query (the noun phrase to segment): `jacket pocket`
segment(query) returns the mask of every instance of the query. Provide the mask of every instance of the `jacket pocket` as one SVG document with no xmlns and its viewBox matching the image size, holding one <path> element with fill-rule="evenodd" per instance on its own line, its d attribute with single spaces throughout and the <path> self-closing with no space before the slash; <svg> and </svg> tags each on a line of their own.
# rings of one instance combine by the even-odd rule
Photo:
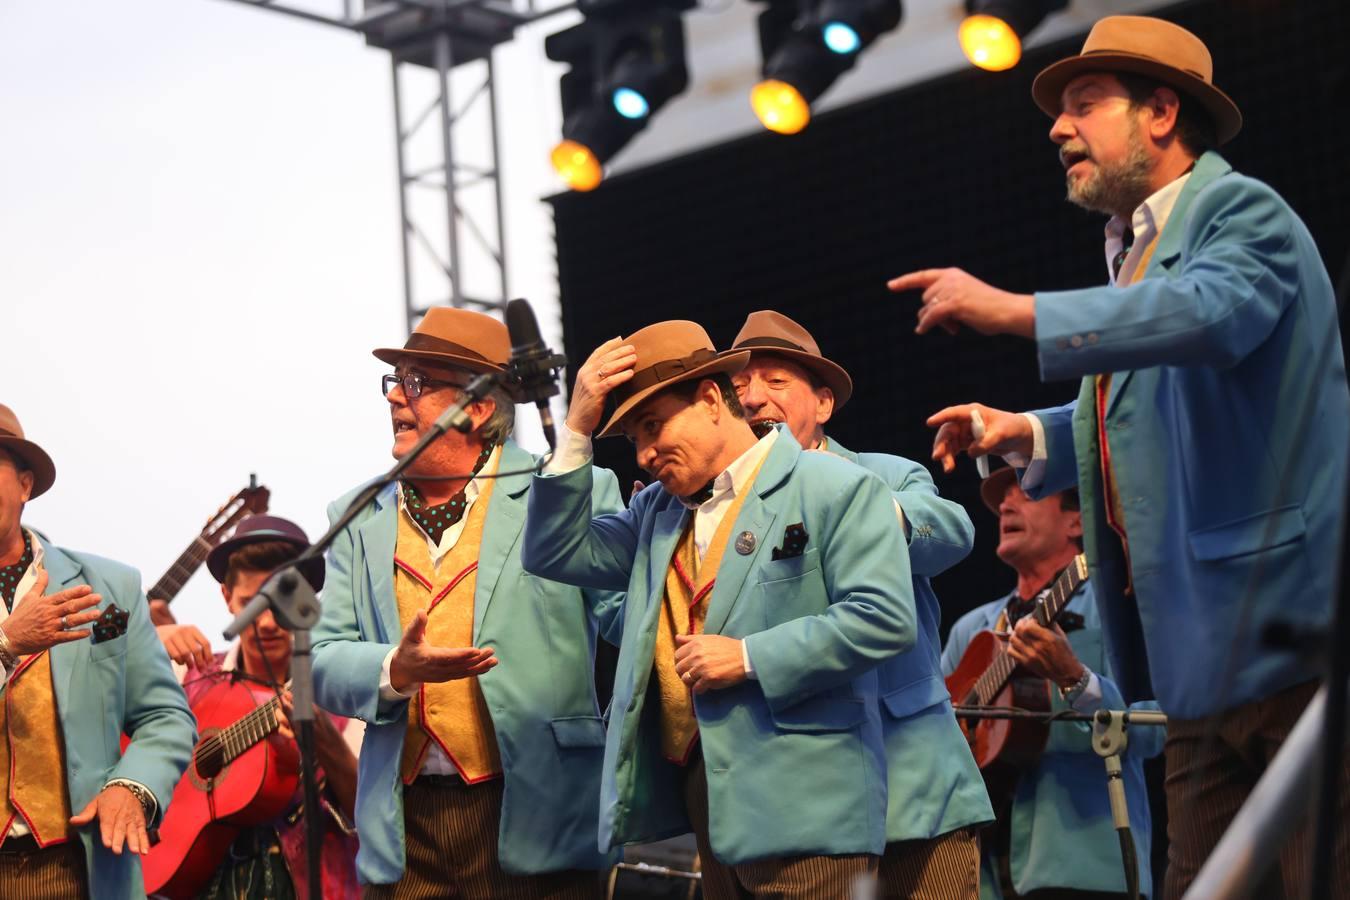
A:
<svg viewBox="0 0 1350 900">
<path fill-rule="evenodd" d="M 930 675 L 891 691 L 882 698 L 883 707 L 892 718 L 902 719 L 950 699 L 950 695 L 942 678 L 936 675 Z"/>
<path fill-rule="evenodd" d="M 557 745 L 564 748 L 593 747 L 603 747 L 605 742 L 605 727 L 601 718 L 596 716 L 556 717 L 550 722 Z"/>
<path fill-rule="evenodd" d="M 128 643 L 127 637 L 125 633 L 114 638 L 96 643 L 90 643 L 89 647 L 90 661 L 96 661 L 125 655 Z"/>
<path fill-rule="evenodd" d="M 778 730 L 801 733 L 824 733 L 848 731 L 861 725 L 865 719 L 866 711 L 863 700 L 850 697 L 825 697 L 817 696 L 802 701 L 782 710 L 772 711 L 773 720 Z"/>
<path fill-rule="evenodd" d="M 1300 505 L 1292 505 L 1266 511 L 1218 525 L 1190 532 L 1187 536 L 1192 555 L 1199 561 L 1216 561 L 1248 555 L 1300 540 L 1306 534 L 1306 524 Z"/>
</svg>

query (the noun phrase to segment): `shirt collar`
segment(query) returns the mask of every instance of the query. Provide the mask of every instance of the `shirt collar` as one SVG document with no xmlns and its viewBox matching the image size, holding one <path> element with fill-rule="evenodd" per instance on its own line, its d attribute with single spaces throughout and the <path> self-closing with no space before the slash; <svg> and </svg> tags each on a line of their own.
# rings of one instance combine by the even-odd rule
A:
<svg viewBox="0 0 1350 900">
<path fill-rule="evenodd" d="M 29 537 L 33 558 L 30 568 L 35 570 L 42 567 L 45 551 L 41 540 L 36 532 L 25 528 L 24 531 Z"/>
<path fill-rule="evenodd" d="M 1131 231 L 1136 245 L 1150 241 L 1165 228 L 1166 224 L 1183 188 L 1192 173 L 1188 171 L 1145 199 L 1134 212 L 1131 218 Z M 1123 246 L 1125 223 L 1119 216 L 1113 216 L 1107 223 L 1104 230 L 1108 271 L 1115 256 Z"/>
<path fill-rule="evenodd" d="M 778 435 L 778 429 L 774 428 L 744 452 L 714 479 L 712 496 L 702 504 L 691 503 L 684 498 L 678 498 L 687 509 L 696 510 L 702 506 L 716 501 L 729 492 L 731 496 L 738 496 L 747 488 L 754 473 L 771 448 Z"/>
</svg>

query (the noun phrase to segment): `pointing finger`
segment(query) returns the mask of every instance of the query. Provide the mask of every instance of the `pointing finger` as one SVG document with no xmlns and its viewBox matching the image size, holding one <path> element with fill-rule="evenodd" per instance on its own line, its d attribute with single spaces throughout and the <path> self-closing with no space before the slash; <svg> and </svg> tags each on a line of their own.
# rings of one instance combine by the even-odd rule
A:
<svg viewBox="0 0 1350 900">
<path fill-rule="evenodd" d="M 942 270 L 930 269 L 932 270 L 921 270 L 905 274 L 892 279 L 887 284 L 888 289 L 896 293 L 917 289 L 926 288 L 939 278 Z"/>
</svg>

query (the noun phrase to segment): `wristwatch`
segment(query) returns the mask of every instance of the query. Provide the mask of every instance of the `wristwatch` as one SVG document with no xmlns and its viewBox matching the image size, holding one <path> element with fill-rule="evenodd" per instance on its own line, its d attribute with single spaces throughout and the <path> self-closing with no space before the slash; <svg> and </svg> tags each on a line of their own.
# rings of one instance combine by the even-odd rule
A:
<svg viewBox="0 0 1350 900">
<path fill-rule="evenodd" d="M 154 816 L 157 811 L 157 802 L 152 793 L 144 786 L 128 779 L 112 779 L 105 784 L 105 788 L 115 786 L 120 786 L 131 792 L 141 805 L 147 828 L 153 822 Z"/>
<path fill-rule="evenodd" d="M 1077 680 L 1068 688 L 1059 687 L 1060 695 L 1063 700 L 1071 705 L 1075 701 L 1085 692 L 1091 680 L 1092 672 L 1085 664 L 1082 668 L 1082 672 Z"/>
<path fill-rule="evenodd" d="M 14 669 L 17 667 L 20 661 L 17 655 L 13 651 L 12 645 L 2 628 L 0 630 L 0 664 L 12 674 Z"/>
</svg>

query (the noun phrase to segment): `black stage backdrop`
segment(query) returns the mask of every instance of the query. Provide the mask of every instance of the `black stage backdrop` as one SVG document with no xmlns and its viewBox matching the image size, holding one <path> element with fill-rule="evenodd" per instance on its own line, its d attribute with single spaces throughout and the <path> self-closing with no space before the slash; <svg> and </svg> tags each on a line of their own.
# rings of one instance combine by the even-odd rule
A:
<svg viewBox="0 0 1350 900">
<path fill-rule="evenodd" d="M 1065 203 L 1063 173 L 1047 135 L 1051 122 L 1030 100 L 1030 82 L 1043 66 L 1081 48 L 1082 35 L 1029 53 L 1011 73 L 964 71 L 821 116 L 799 135 L 786 137 L 766 132 L 608 180 L 596 192 L 553 197 L 566 355 L 574 368 L 602 341 L 663 319 L 686 318 L 702 323 L 720 348 L 728 346 L 749 311 L 774 307 L 811 329 L 826 355 L 849 369 L 857 389 L 828 431 L 854 450 L 887 451 L 928 462 L 932 434 L 924 418 L 947 404 L 976 400 L 1015 411 L 1064 402 L 1076 396 L 1077 383 L 1041 383 L 1032 344 L 1017 339 L 913 334 L 916 296 L 891 296 L 883 285 L 888 278 L 913 269 L 955 265 L 1010 291 L 1065 289 L 1104 283 L 1101 218 Z M 1345 117 L 1350 90 L 1350 5 L 1343 0 L 1233 1 L 1177 4 L 1159 13 L 1204 37 L 1213 52 L 1218 83 L 1244 110 L 1245 129 L 1222 153 L 1237 169 L 1272 184 L 1305 220 L 1318 242 L 1334 282 L 1342 278 L 1350 243 L 1350 144 Z M 943 494 L 964 504 L 976 525 L 977 543 L 969 559 L 934 581 L 944 609 L 944 632 L 961 613 L 1010 589 L 1013 574 L 994 557 L 996 519 L 981 506 L 973 463 L 964 460 L 952 477 L 929 465 Z M 597 461 L 617 471 L 625 494 L 638 472 L 627 440 L 598 441 Z"/>
</svg>

